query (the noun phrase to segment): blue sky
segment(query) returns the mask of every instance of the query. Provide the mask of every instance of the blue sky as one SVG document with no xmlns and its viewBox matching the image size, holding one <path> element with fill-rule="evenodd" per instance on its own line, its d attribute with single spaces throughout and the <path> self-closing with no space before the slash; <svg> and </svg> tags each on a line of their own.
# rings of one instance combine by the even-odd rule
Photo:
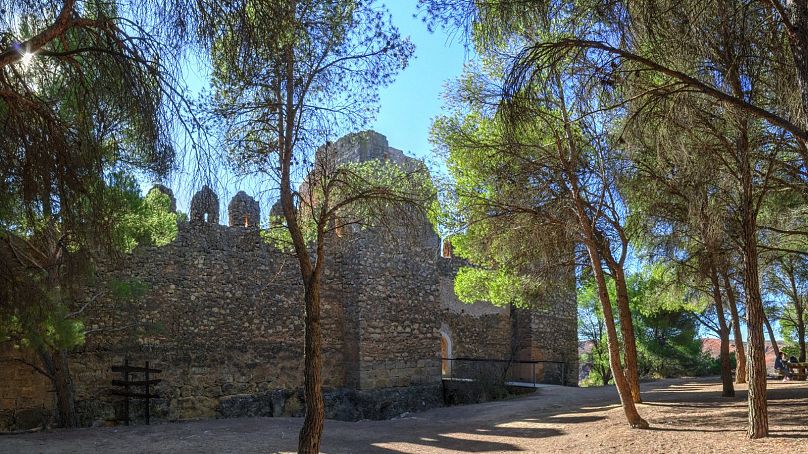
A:
<svg viewBox="0 0 808 454">
<path fill-rule="evenodd" d="M 393 15 L 394 22 L 404 36 L 409 36 L 416 46 L 415 57 L 407 68 L 393 84 L 380 92 L 380 113 L 371 128 L 387 136 L 390 146 L 403 150 L 413 157 L 426 158 L 431 154 L 428 136 L 432 119 L 440 113 L 442 105 L 442 93 L 445 82 L 459 76 L 467 57 L 462 42 L 452 41 L 441 31 L 430 34 L 421 20 L 412 16 L 416 13 L 416 2 L 397 0 L 394 5 L 388 5 Z"/>
<path fill-rule="evenodd" d="M 432 155 L 429 139 L 429 131 L 433 118 L 440 114 L 442 106 L 442 96 L 446 82 L 456 78 L 461 74 L 465 62 L 470 58 L 462 42 L 450 39 L 442 30 L 431 34 L 420 18 L 414 17 L 417 11 L 415 0 L 397 0 L 387 5 L 392 15 L 394 25 L 398 27 L 402 36 L 409 36 L 415 47 L 415 54 L 408 66 L 391 85 L 380 90 L 379 112 L 375 120 L 362 129 L 372 129 L 386 136 L 390 146 L 403 150 L 408 155 L 423 159 L 430 159 Z M 190 196 L 202 185 L 194 177 L 195 163 L 187 160 L 180 169 L 166 184 L 174 190 L 180 211 L 188 212 Z M 255 186 L 248 181 L 220 182 L 215 189 L 222 205 L 220 222 L 226 222 L 226 204 L 239 189 L 259 198 L 264 216 L 272 200 L 259 196 L 251 188 Z M 184 76 L 190 92 L 197 93 L 208 85 L 205 68 L 194 62 L 189 62 L 184 69 Z M 144 192 L 151 188 L 152 182 L 144 181 L 141 186 Z"/>
</svg>

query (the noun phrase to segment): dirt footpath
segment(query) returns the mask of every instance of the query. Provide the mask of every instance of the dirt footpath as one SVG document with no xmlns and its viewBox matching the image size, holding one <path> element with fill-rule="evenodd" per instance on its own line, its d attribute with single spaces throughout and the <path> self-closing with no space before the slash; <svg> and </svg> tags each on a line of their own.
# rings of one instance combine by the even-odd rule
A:
<svg viewBox="0 0 808 454">
<path fill-rule="evenodd" d="M 665 380 L 642 385 L 644 404 L 639 405 L 640 412 L 651 424 L 652 430 L 632 430 L 627 427 L 614 388 L 576 388 L 546 387 L 529 396 L 506 401 L 436 409 L 390 421 L 326 422 L 322 452 L 333 453 L 563 452 L 692 453 L 730 452 L 808 453 L 808 382 L 769 382 L 770 438 L 754 441 L 745 439 L 746 413 L 746 387 L 738 385 L 735 399 L 720 398 L 721 387 L 717 378 Z M 241 418 L 131 427 L 78 429 L 0 437 L 0 453 L 245 453 L 294 452 L 301 418 Z"/>
</svg>

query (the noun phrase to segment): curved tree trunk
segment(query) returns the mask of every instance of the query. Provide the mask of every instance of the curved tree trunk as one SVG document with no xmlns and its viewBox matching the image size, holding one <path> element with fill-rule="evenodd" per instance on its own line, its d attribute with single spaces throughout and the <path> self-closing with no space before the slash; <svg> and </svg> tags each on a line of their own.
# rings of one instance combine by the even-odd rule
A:
<svg viewBox="0 0 808 454">
<path fill-rule="evenodd" d="M 724 286 L 727 296 L 729 306 L 731 313 L 732 328 L 736 354 L 736 376 L 735 383 L 738 384 L 746 383 L 747 368 L 746 365 L 746 355 L 740 323 L 740 318 L 737 304 L 738 304 L 733 287 L 731 284 L 728 273 L 723 273 Z"/>
<path fill-rule="evenodd" d="M 780 356 L 780 351 L 773 329 L 767 316 L 764 315 L 763 321 L 768 334 L 773 351 L 776 357 Z"/>
<path fill-rule="evenodd" d="M 557 76 L 555 81 L 559 89 L 561 109 L 567 141 L 568 150 L 558 146 L 559 157 L 565 176 L 568 180 L 568 189 L 574 205 L 574 211 L 580 230 L 580 234 L 586 247 L 598 289 L 598 294 L 602 308 L 606 327 L 610 364 L 616 387 L 630 427 L 645 429 L 650 425 L 639 414 L 633 399 L 630 387 L 620 360 L 619 342 L 603 269 L 601 253 L 597 247 L 600 243 L 594 229 L 593 223 L 586 210 L 586 203 L 583 198 L 577 172 L 579 153 L 572 130 L 563 95 L 563 85 Z"/>
<path fill-rule="evenodd" d="M 638 413 L 625 372 L 621 364 L 619 342 L 605 276 L 603 271 L 601 255 L 597 247 L 598 243 L 591 222 L 588 217 L 578 189 L 576 176 L 570 171 L 571 191 L 580 228 L 590 258 L 590 262 L 598 289 L 598 296 L 603 312 L 606 329 L 610 364 L 616 387 L 629 425 L 633 428 L 647 429 L 650 425 Z"/>
<path fill-rule="evenodd" d="M 616 287 L 617 304 L 621 331 L 623 338 L 625 372 L 632 398 L 635 403 L 642 403 L 640 392 L 638 366 L 638 359 L 633 321 L 629 304 L 629 297 L 623 268 L 617 264 L 612 265 L 610 260 L 610 268 L 615 279 Z"/>
<path fill-rule="evenodd" d="M 620 361 L 619 342 L 610 300 L 608 294 L 607 286 L 600 262 L 600 257 L 593 245 L 587 245 L 593 270 L 598 288 L 598 293 L 602 308 L 606 327 L 610 362 L 615 383 L 623 408 L 630 427 L 644 429 L 649 428 L 649 424 L 639 414 L 634 403 L 629 383 Z"/>
<path fill-rule="evenodd" d="M 712 286 L 713 295 L 719 327 L 720 347 L 721 378 L 722 380 L 722 397 L 734 397 L 735 394 L 733 382 L 729 354 L 729 330 L 726 322 L 720 287 L 716 270 L 711 259 L 710 272 L 710 279 Z"/>
</svg>

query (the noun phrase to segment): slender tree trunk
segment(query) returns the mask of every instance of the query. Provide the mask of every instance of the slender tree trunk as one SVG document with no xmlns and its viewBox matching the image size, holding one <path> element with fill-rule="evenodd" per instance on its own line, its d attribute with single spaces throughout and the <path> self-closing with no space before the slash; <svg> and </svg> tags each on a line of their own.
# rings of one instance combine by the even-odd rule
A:
<svg viewBox="0 0 808 454">
<path fill-rule="evenodd" d="M 598 248 L 599 241 L 595 233 L 593 224 L 586 211 L 586 204 L 581 194 L 580 183 L 578 179 L 579 159 L 580 154 L 577 148 L 575 136 L 572 132 L 571 123 L 565 106 L 563 85 L 557 76 L 555 81 L 559 89 L 561 109 L 564 122 L 564 126 L 568 149 L 558 146 L 559 158 L 569 185 L 568 190 L 573 201 L 575 213 L 583 240 L 588 252 L 593 272 L 598 288 L 598 295 L 602 307 L 606 329 L 611 369 L 619 396 L 630 427 L 645 429 L 649 427 L 649 423 L 640 416 L 635 405 L 624 369 L 621 365 L 619 343 L 612 309 L 602 265 L 602 258 Z M 570 152 L 568 157 L 565 151 Z"/>
<path fill-rule="evenodd" d="M 799 348 L 800 349 L 799 356 L 799 362 L 806 362 L 806 341 L 805 336 L 806 332 L 804 311 L 805 311 L 804 305 L 800 304 L 796 312 L 797 320 L 797 332 Z"/>
<path fill-rule="evenodd" d="M 795 311 L 795 328 L 797 332 L 797 339 L 800 350 L 799 355 L 799 362 L 805 362 L 805 324 L 804 313 L 805 309 L 804 302 L 797 287 L 796 276 L 797 271 L 795 268 L 794 263 L 792 260 L 785 269 L 788 275 L 788 278 Z"/>
<path fill-rule="evenodd" d="M 777 343 L 773 329 L 770 322 L 764 314 L 764 319 L 763 319 L 765 327 L 769 336 L 770 342 L 776 358 L 780 353 L 779 347 Z"/>
<path fill-rule="evenodd" d="M 320 319 L 320 286 L 319 279 L 313 279 L 306 284 L 305 297 L 306 312 L 305 317 L 305 349 L 304 358 L 305 382 L 304 386 L 305 406 L 305 416 L 303 426 L 299 435 L 298 453 L 318 453 L 324 424 L 324 402 L 322 392 L 321 324 Z"/>
<path fill-rule="evenodd" d="M 590 220 L 587 215 L 579 192 L 577 179 L 573 172 L 569 172 L 571 191 L 575 205 L 576 213 L 590 259 L 591 264 L 598 289 L 598 295 L 601 303 L 606 329 L 610 364 L 616 387 L 629 425 L 633 428 L 647 429 L 650 425 L 639 414 L 635 405 L 626 373 L 621 364 L 619 341 L 605 277 L 602 266 L 602 259 L 597 247 L 598 243 Z"/>
<path fill-rule="evenodd" d="M 46 347 L 39 350 L 39 355 L 45 368 L 48 373 L 54 386 L 56 397 L 56 404 L 59 421 L 62 427 L 69 428 L 74 428 L 79 427 L 79 420 L 75 404 L 75 390 L 69 368 L 68 352 L 61 350 L 51 350 Z"/>
<path fill-rule="evenodd" d="M 611 270 L 615 280 L 618 312 L 620 321 L 620 326 L 623 337 L 624 357 L 626 376 L 634 403 L 642 403 L 639 384 L 638 359 L 635 335 L 629 302 L 629 298 L 625 276 L 623 268 L 619 264 L 608 261 Z"/>
<path fill-rule="evenodd" d="M 752 173 L 748 148 L 741 146 L 739 156 L 741 184 L 741 235 L 744 270 L 744 284 L 747 301 L 747 318 L 749 338 L 748 395 L 748 425 L 747 438 L 756 439 L 768 436 L 767 375 L 765 360 L 765 347 L 763 335 L 763 327 L 765 316 L 760 290 L 759 277 L 756 214 L 752 188 Z"/>
<path fill-rule="evenodd" d="M 710 279 L 712 286 L 713 295 L 719 327 L 720 347 L 721 376 L 723 388 L 722 393 L 722 397 L 734 397 L 735 393 L 733 383 L 729 353 L 729 330 L 725 318 L 720 286 L 717 273 L 711 258 L 710 271 Z"/>
<path fill-rule="evenodd" d="M 734 342 L 736 349 L 736 384 L 746 383 L 747 368 L 746 365 L 746 356 L 740 322 L 740 318 L 737 304 L 738 304 L 734 290 L 729 277 L 728 272 L 723 273 L 724 287 L 727 295 L 728 303 L 731 313 L 731 318 L 734 337 Z"/>
<path fill-rule="evenodd" d="M 313 264 L 308 245 L 298 222 L 298 213 L 294 203 L 291 175 L 291 165 L 294 157 L 295 131 L 298 127 L 295 97 L 295 54 L 291 43 L 283 47 L 283 76 L 285 80 L 285 89 L 278 88 L 275 94 L 278 107 L 278 132 L 280 179 L 280 200 L 287 226 L 294 248 L 304 286 L 305 319 L 304 360 L 304 388 L 305 410 L 304 422 L 299 434 L 298 453 L 314 454 L 319 452 L 324 420 L 324 405 L 322 393 L 322 375 L 320 305 L 320 280 L 324 260 L 323 237 L 322 219 L 318 224 L 315 261 Z M 294 16 L 296 11 L 296 1 L 290 1 L 288 7 L 289 14 Z"/>
<path fill-rule="evenodd" d="M 634 403 L 628 381 L 620 361 L 619 342 L 606 282 L 600 261 L 600 257 L 594 245 L 587 245 L 593 270 L 598 288 L 598 293 L 603 312 L 606 328 L 611 369 L 621 402 L 630 427 L 634 428 L 647 429 L 649 425 L 639 414 Z"/>
</svg>

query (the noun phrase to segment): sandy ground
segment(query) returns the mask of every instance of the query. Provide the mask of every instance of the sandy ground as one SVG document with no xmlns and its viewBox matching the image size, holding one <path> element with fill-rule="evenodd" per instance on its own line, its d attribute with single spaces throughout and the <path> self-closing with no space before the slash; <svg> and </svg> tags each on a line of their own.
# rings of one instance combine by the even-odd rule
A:
<svg viewBox="0 0 808 454">
<path fill-rule="evenodd" d="M 546 452 L 587 453 L 591 452 L 678 453 L 746 452 L 808 453 L 808 382 L 769 382 L 770 438 L 754 441 L 745 439 L 747 393 L 744 385 L 736 387 L 736 398 L 721 398 L 718 379 L 665 380 L 642 385 L 644 402 L 638 408 L 651 425 L 652 430 L 632 430 L 626 425 L 614 388 L 542 388 L 537 393 L 511 400 L 464 406 L 441 408 L 388 421 L 326 422 L 322 451 L 326 453 L 351 453 Z M 65 430 L 0 437 L 0 453 L 256 453 L 295 451 L 297 432 L 303 420 L 295 418 L 242 418 L 128 427 Z"/>
</svg>

